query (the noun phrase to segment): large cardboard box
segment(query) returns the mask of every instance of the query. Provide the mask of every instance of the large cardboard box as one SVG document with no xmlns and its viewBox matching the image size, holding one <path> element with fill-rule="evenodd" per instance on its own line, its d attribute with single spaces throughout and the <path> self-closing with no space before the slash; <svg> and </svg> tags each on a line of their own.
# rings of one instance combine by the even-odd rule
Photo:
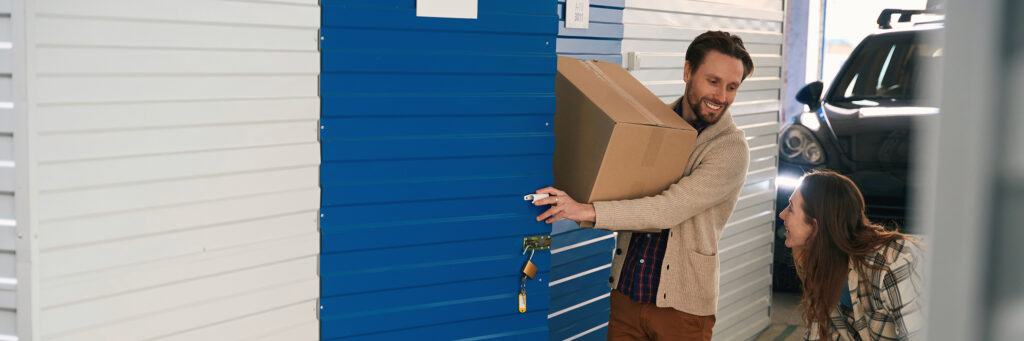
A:
<svg viewBox="0 0 1024 341">
<path fill-rule="evenodd" d="M 617 64 L 598 61 L 584 61 L 569 57 L 558 57 L 556 85 L 557 107 L 554 123 L 556 145 L 553 166 L 555 187 L 564 190 L 577 201 L 588 203 L 595 201 L 629 199 L 658 194 L 681 177 L 697 136 L 695 129 Z"/>
</svg>

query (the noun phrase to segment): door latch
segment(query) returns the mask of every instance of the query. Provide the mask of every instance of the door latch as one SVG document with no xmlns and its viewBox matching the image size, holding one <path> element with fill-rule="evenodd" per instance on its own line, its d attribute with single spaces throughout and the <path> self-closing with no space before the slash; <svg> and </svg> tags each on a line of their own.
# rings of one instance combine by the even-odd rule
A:
<svg viewBox="0 0 1024 341">
<path fill-rule="evenodd" d="M 523 238 L 523 249 L 524 253 L 528 251 L 550 250 L 550 235 L 536 235 L 534 236 L 528 236 Z"/>
</svg>

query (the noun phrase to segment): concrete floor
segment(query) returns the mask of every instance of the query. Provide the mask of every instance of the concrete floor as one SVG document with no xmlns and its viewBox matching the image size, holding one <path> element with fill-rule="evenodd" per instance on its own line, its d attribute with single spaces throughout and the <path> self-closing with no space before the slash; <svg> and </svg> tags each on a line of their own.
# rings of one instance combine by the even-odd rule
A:
<svg viewBox="0 0 1024 341">
<path fill-rule="evenodd" d="M 753 340 L 760 341 L 783 341 L 802 340 L 806 329 L 801 318 L 801 312 L 798 306 L 801 295 L 799 293 L 783 292 L 773 292 L 772 297 L 772 325 Z"/>
</svg>

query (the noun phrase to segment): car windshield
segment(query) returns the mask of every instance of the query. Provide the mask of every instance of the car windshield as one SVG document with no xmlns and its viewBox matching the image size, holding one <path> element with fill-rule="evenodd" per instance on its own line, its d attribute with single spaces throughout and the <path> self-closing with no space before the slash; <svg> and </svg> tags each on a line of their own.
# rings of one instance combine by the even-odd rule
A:
<svg viewBox="0 0 1024 341">
<path fill-rule="evenodd" d="M 906 105 L 907 101 L 918 100 L 919 92 L 915 90 L 917 82 L 922 73 L 940 61 L 943 52 L 942 48 L 922 40 L 917 32 L 909 31 L 890 34 L 877 35 L 866 38 L 861 45 L 850 58 L 830 92 L 830 102 L 844 102 L 864 106 Z"/>
</svg>

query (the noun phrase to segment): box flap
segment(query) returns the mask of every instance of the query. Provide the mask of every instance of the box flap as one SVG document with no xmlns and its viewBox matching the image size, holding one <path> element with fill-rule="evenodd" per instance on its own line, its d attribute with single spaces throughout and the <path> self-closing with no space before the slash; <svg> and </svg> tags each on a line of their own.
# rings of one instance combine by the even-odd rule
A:
<svg viewBox="0 0 1024 341">
<path fill-rule="evenodd" d="M 601 61 L 583 61 L 570 57 L 559 56 L 558 61 L 558 72 L 575 86 L 607 115 L 616 122 L 667 127 L 686 130 L 694 129 L 680 117 L 674 111 L 619 65 Z"/>
</svg>

